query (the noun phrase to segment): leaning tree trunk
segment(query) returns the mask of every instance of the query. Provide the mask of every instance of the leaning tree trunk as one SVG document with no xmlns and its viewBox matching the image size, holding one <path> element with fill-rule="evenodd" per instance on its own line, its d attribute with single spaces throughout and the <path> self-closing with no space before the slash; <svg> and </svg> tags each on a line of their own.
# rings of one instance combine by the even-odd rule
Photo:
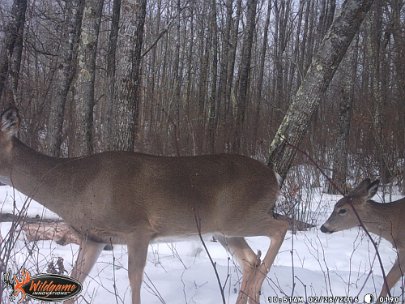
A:
<svg viewBox="0 0 405 304">
<path fill-rule="evenodd" d="M 274 165 L 276 171 L 280 174 L 282 178 L 285 178 L 295 156 L 297 149 L 304 137 L 310 125 L 312 117 L 319 105 L 320 101 L 332 79 L 334 74 L 351 42 L 354 36 L 358 31 L 361 24 L 366 14 L 370 8 L 373 0 L 346 0 L 342 6 L 341 13 L 334 21 L 327 33 L 321 44 L 318 52 L 314 57 L 306 75 L 291 104 L 270 146 L 269 155 L 269 163 Z"/>
</svg>

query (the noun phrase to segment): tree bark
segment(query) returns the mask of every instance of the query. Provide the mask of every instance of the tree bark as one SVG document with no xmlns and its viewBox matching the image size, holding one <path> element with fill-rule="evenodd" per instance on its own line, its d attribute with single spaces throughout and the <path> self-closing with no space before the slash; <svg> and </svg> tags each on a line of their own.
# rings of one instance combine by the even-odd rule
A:
<svg viewBox="0 0 405 304">
<path fill-rule="evenodd" d="M 394 59 L 396 72 L 396 81 L 398 89 L 398 95 L 401 100 L 405 94 L 405 33 L 401 24 L 401 10 L 405 4 L 404 0 L 394 0 L 392 3 L 392 22 L 393 30 L 394 46 L 396 50 Z M 402 174 L 401 191 L 405 196 L 405 162 L 402 162 Z M 399 117 L 402 119 L 402 122 L 405 122 L 405 107 L 404 103 L 400 100 L 401 104 L 400 111 L 401 113 Z M 405 132 L 402 130 L 403 137 L 405 142 Z M 402 124 L 402 129 L 405 127 Z"/>
<path fill-rule="evenodd" d="M 242 9 L 242 0 L 237 0 L 236 7 L 236 11 L 234 21 L 231 25 L 232 27 L 230 39 L 230 47 L 228 60 L 227 77 L 226 83 L 225 106 L 225 114 L 224 120 L 227 122 L 232 120 L 234 115 L 233 110 L 234 106 L 233 93 L 232 95 L 236 56 L 238 43 L 238 37 L 239 25 L 241 17 Z"/>
<path fill-rule="evenodd" d="M 112 117 L 115 98 L 116 66 L 116 56 L 118 41 L 118 37 L 120 17 L 121 5 L 121 0 L 113 0 L 113 10 L 112 14 L 111 27 L 109 36 L 107 58 L 107 81 L 108 85 L 107 92 L 107 96 L 105 104 L 105 108 L 103 112 L 104 119 L 103 128 L 103 145 L 106 150 L 112 150 L 112 136 L 113 128 Z"/>
<path fill-rule="evenodd" d="M 226 16 L 225 27 L 222 33 L 222 47 L 221 56 L 219 77 L 218 92 L 218 97 L 220 101 L 218 111 L 218 115 L 222 115 L 225 111 L 226 106 L 228 73 L 230 59 L 229 57 L 231 49 L 231 32 L 232 28 L 233 0 L 227 0 L 225 4 L 226 10 Z M 218 117 L 218 119 L 222 119 L 224 117 Z"/>
<path fill-rule="evenodd" d="M 390 179 L 391 174 L 387 164 L 387 159 L 384 136 L 383 130 L 384 130 L 384 102 L 382 81 L 384 77 L 382 68 L 384 64 L 385 59 L 382 53 L 384 47 L 381 42 L 382 34 L 381 30 L 382 26 L 382 3 L 379 1 L 375 1 L 370 28 L 370 43 L 368 47 L 368 51 L 370 56 L 372 76 L 371 83 L 372 87 L 373 113 L 373 132 L 376 148 L 377 155 L 376 156 L 379 166 L 379 173 L 382 183 L 388 183 Z"/>
<path fill-rule="evenodd" d="M 242 48 L 241 63 L 239 75 L 238 102 L 236 122 L 233 145 L 233 152 L 240 152 L 242 143 L 242 132 L 245 120 L 246 112 L 248 101 L 248 92 L 251 60 L 254 34 L 257 3 L 257 0 L 252 0 L 247 2 L 247 22 L 244 35 Z"/>
<path fill-rule="evenodd" d="M 257 84 L 255 98 L 256 105 L 255 108 L 255 116 L 253 130 L 253 140 L 255 141 L 253 145 L 253 154 L 257 153 L 256 152 L 256 144 L 258 132 L 260 121 L 260 112 L 262 101 L 262 92 L 263 88 L 264 70 L 266 57 L 268 42 L 268 34 L 270 22 L 270 18 L 272 7 L 272 1 L 269 1 L 268 3 L 263 35 L 263 42 L 261 50 L 259 66 L 259 71 L 257 80 Z"/>
<path fill-rule="evenodd" d="M 27 0 L 14 0 L 11 13 L 12 18 L 5 31 L 5 37 L 3 42 L 3 46 L 1 50 L 0 57 L 0 97 L 1 99 L 9 71 L 10 59 L 12 56 L 16 43 L 20 38 L 22 42 L 23 29 L 25 24 L 25 17 L 27 6 Z"/>
<path fill-rule="evenodd" d="M 117 65 L 115 79 L 115 101 L 112 110 L 112 115 L 113 119 L 112 123 L 113 127 L 111 138 L 113 150 L 133 151 L 136 137 L 138 123 L 140 99 L 141 73 L 141 54 L 143 42 L 144 27 L 146 12 L 146 0 L 127 0 L 122 2 L 121 7 L 121 18 L 118 43 L 118 50 L 121 51 L 116 59 Z"/>
<path fill-rule="evenodd" d="M 274 165 L 276 170 L 284 180 L 290 167 L 297 152 L 296 148 L 300 145 L 311 123 L 312 117 L 319 105 L 321 99 L 331 81 L 336 70 L 351 42 L 354 36 L 358 31 L 361 24 L 373 1 L 371 0 L 346 0 L 342 7 L 340 16 L 335 19 L 322 42 L 319 50 L 315 56 L 306 75 L 289 108 L 270 146 L 269 153 L 269 163 Z"/>
<path fill-rule="evenodd" d="M 209 148 L 209 153 L 214 154 L 215 152 L 215 137 L 217 117 L 217 96 L 218 56 L 218 40 L 217 33 L 218 35 L 217 24 L 216 1 L 212 0 L 211 2 L 210 15 L 210 29 L 212 52 L 212 65 L 211 90 L 209 99 L 208 118 L 208 126 Z"/>
<path fill-rule="evenodd" d="M 61 51 L 62 62 L 58 64 L 55 84 L 55 97 L 52 99 L 50 107 L 47 127 L 46 142 L 47 146 L 46 149 L 49 154 L 53 156 L 59 156 L 62 142 L 63 125 L 65 110 L 65 106 L 67 98 L 75 72 L 78 41 L 80 35 L 81 23 L 84 6 L 84 0 L 66 1 L 66 13 L 64 35 L 62 42 Z"/>
<path fill-rule="evenodd" d="M 348 157 L 348 145 L 351 122 L 353 104 L 356 74 L 357 73 L 358 53 L 358 44 L 359 40 L 357 37 L 356 44 L 352 50 L 353 54 L 350 59 L 346 61 L 347 71 L 351 69 L 350 75 L 343 75 L 341 94 L 339 105 L 339 111 L 338 132 L 334 154 L 332 176 L 333 185 L 329 185 L 328 193 L 338 194 L 340 190 L 346 193 L 348 189 L 346 181 L 347 177 Z M 334 185 L 339 188 L 335 190 Z M 345 71 L 346 69 L 341 69 Z"/>
<path fill-rule="evenodd" d="M 93 108 L 95 103 L 94 96 L 94 87 L 96 72 L 96 64 L 98 37 L 99 33 L 103 4 L 103 0 L 86 0 L 83 16 L 82 28 L 79 45 L 78 56 L 78 66 L 75 85 L 74 115 L 72 115 L 72 122 L 74 135 L 72 139 L 72 143 L 71 156 L 84 156 L 93 153 Z"/>
<path fill-rule="evenodd" d="M 198 79 L 198 91 L 197 95 L 199 123 L 197 129 L 197 149 L 198 153 L 203 153 L 205 145 L 206 114 L 206 98 L 208 95 L 208 79 L 209 59 L 210 43 L 207 32 L 208 27 L 204 19 L 200 19 L 199 26 L 198 36 L 199 44 L 199 71 L 200 71 Z M 203 2 L 204 10 L 206 9 L 206 2 Z"/>
</svg>

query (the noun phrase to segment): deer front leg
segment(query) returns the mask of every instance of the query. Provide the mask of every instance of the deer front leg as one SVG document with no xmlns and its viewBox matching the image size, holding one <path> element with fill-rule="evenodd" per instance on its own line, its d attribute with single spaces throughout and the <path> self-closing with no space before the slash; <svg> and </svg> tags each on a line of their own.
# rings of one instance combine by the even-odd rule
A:
<svg viewBox="0 0 405 304">
<path fill-rule="evenodd" d="M 236 259 L 238 263 L 242 268 L 242 281 L 237 301 L 238 304 L 246 304 L 249 296 L 248 291 L 248 287 L 250 282 L 253 278 L 255 269 L 260 265 L 260 260 L 257 256 L 249 246 L 246 241 L 243 237 L 225 237 L 221 235 L 216 235 L 216 237 L 223 247 L 229 251 L 232 256 Z"/>
<path fill-rule="evenodd" d="M 97 243 L 89 240 L 83 240 L 80 245 L 79 252 L 75 265 L 72 271 L 71 276 L 80 282 L 83 283 L 85 279 L 91 270 L 96 261 L 99 256 L 105 245 L 105 244 L 101 243 Z M 66 304 L 73 304 L 75 299 L 70 299 L 64 302 Z"/>
<path fill-rule="evenodd" d="M 389 272 L 386 277 L 386 285 L 384 280 L 383 286 L 378 299 L 377 298 L 377 303 L 382 303 L 379 298 L 387 296 L 388 292 L 398 281 L 404 273 L 405 269 L 402 268 L 405 267 L 405 256 L 401 256 L 401 252 L 403 254 L 399 249 L 398 254 L 398 258 Z"/>
<path fill-rule="evenodd" d="M 147 235 L 136 234 L 132 236 L 128 243 L 128 274 L 131 288 L 132 292 L 132 304 L 140 304 L 141 302 L 140 293 L 143 276 L 144 268 L 146 263 L 147 253 L 149 242 L 151 238 Z"/>
<path fill-rule="evenodd" d="M 270 230 L 268 234 L 271 239 L 271 242 L 268 250 L 260 265 L 256 268 L 252 280 L 250 280 L 249 285 L 247 289 L 247 293 L 249 297 L 248 303 L 256 304 L 260 302 L 260 291 L 263 283 L 268 273 L 283 242 L 286 233 L 288 228 L 288 223 L 285 221 L 277 221 L 276 224 L 273 218 L 269 225 Z"/>
</svg>

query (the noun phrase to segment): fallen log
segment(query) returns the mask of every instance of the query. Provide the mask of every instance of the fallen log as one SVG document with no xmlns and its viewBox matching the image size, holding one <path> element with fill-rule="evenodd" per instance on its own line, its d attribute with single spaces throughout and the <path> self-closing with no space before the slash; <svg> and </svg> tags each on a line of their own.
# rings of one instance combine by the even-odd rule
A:
<svg viewBox="0 0 405 304">
<path fill-rule="evenodd" d="M 53 240 L 58 244 L 63 246 L 72 243 L 80 245 L 83 240 L 79 234 L 69 225 L 61 219 L 55 219 L 43 218 L 38 215 L 34 217 L 17 215 L 10 213 L 0 213 L 0 222 L 17 222 L 26 236 L 28 241 L 31 242 L 42 240 Z M 107 244 L 104 248 L 104 250 L 112 250 L 112 244 Z"/>
<path fill-rule="evenodd" d="M 28 241 L 30 242 L 42 240 L 54 240 L 57 244 L 62 245 L 66 245 L 72 243 L 80 245 L 82 240 L 78 233 L 71 228 L 70 226 L 60 219 L 53 219 L 43 218 L 39 216 L 32 217 L 26 216 L 22 216 L 9 213 L 0 213 L 0 222 L 17 222 L 21 228 L 22 231 L 24 231 Z"/>
</svg>

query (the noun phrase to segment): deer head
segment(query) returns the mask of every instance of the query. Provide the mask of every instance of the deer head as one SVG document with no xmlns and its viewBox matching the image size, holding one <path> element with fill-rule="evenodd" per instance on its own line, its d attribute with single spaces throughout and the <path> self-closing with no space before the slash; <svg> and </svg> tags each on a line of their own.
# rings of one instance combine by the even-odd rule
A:
<svg viewBox="0 0 405 304">
<path fill-rule="evenodd" d="M 373 197 L 376 193 L 379 185 L 379 180 L 372 182 L 367 178 L 360 183 L 356 188 L 337 202 L 332 213 L 326 222 L 321 227 L 321 231 L 325 233 L 331 233 L 355 227 L 360 225 L 359 221 L 353 209 L 354 207 L 360 216 L 366 214 L 367 209 L 367 201 Z"/>
</svg>

